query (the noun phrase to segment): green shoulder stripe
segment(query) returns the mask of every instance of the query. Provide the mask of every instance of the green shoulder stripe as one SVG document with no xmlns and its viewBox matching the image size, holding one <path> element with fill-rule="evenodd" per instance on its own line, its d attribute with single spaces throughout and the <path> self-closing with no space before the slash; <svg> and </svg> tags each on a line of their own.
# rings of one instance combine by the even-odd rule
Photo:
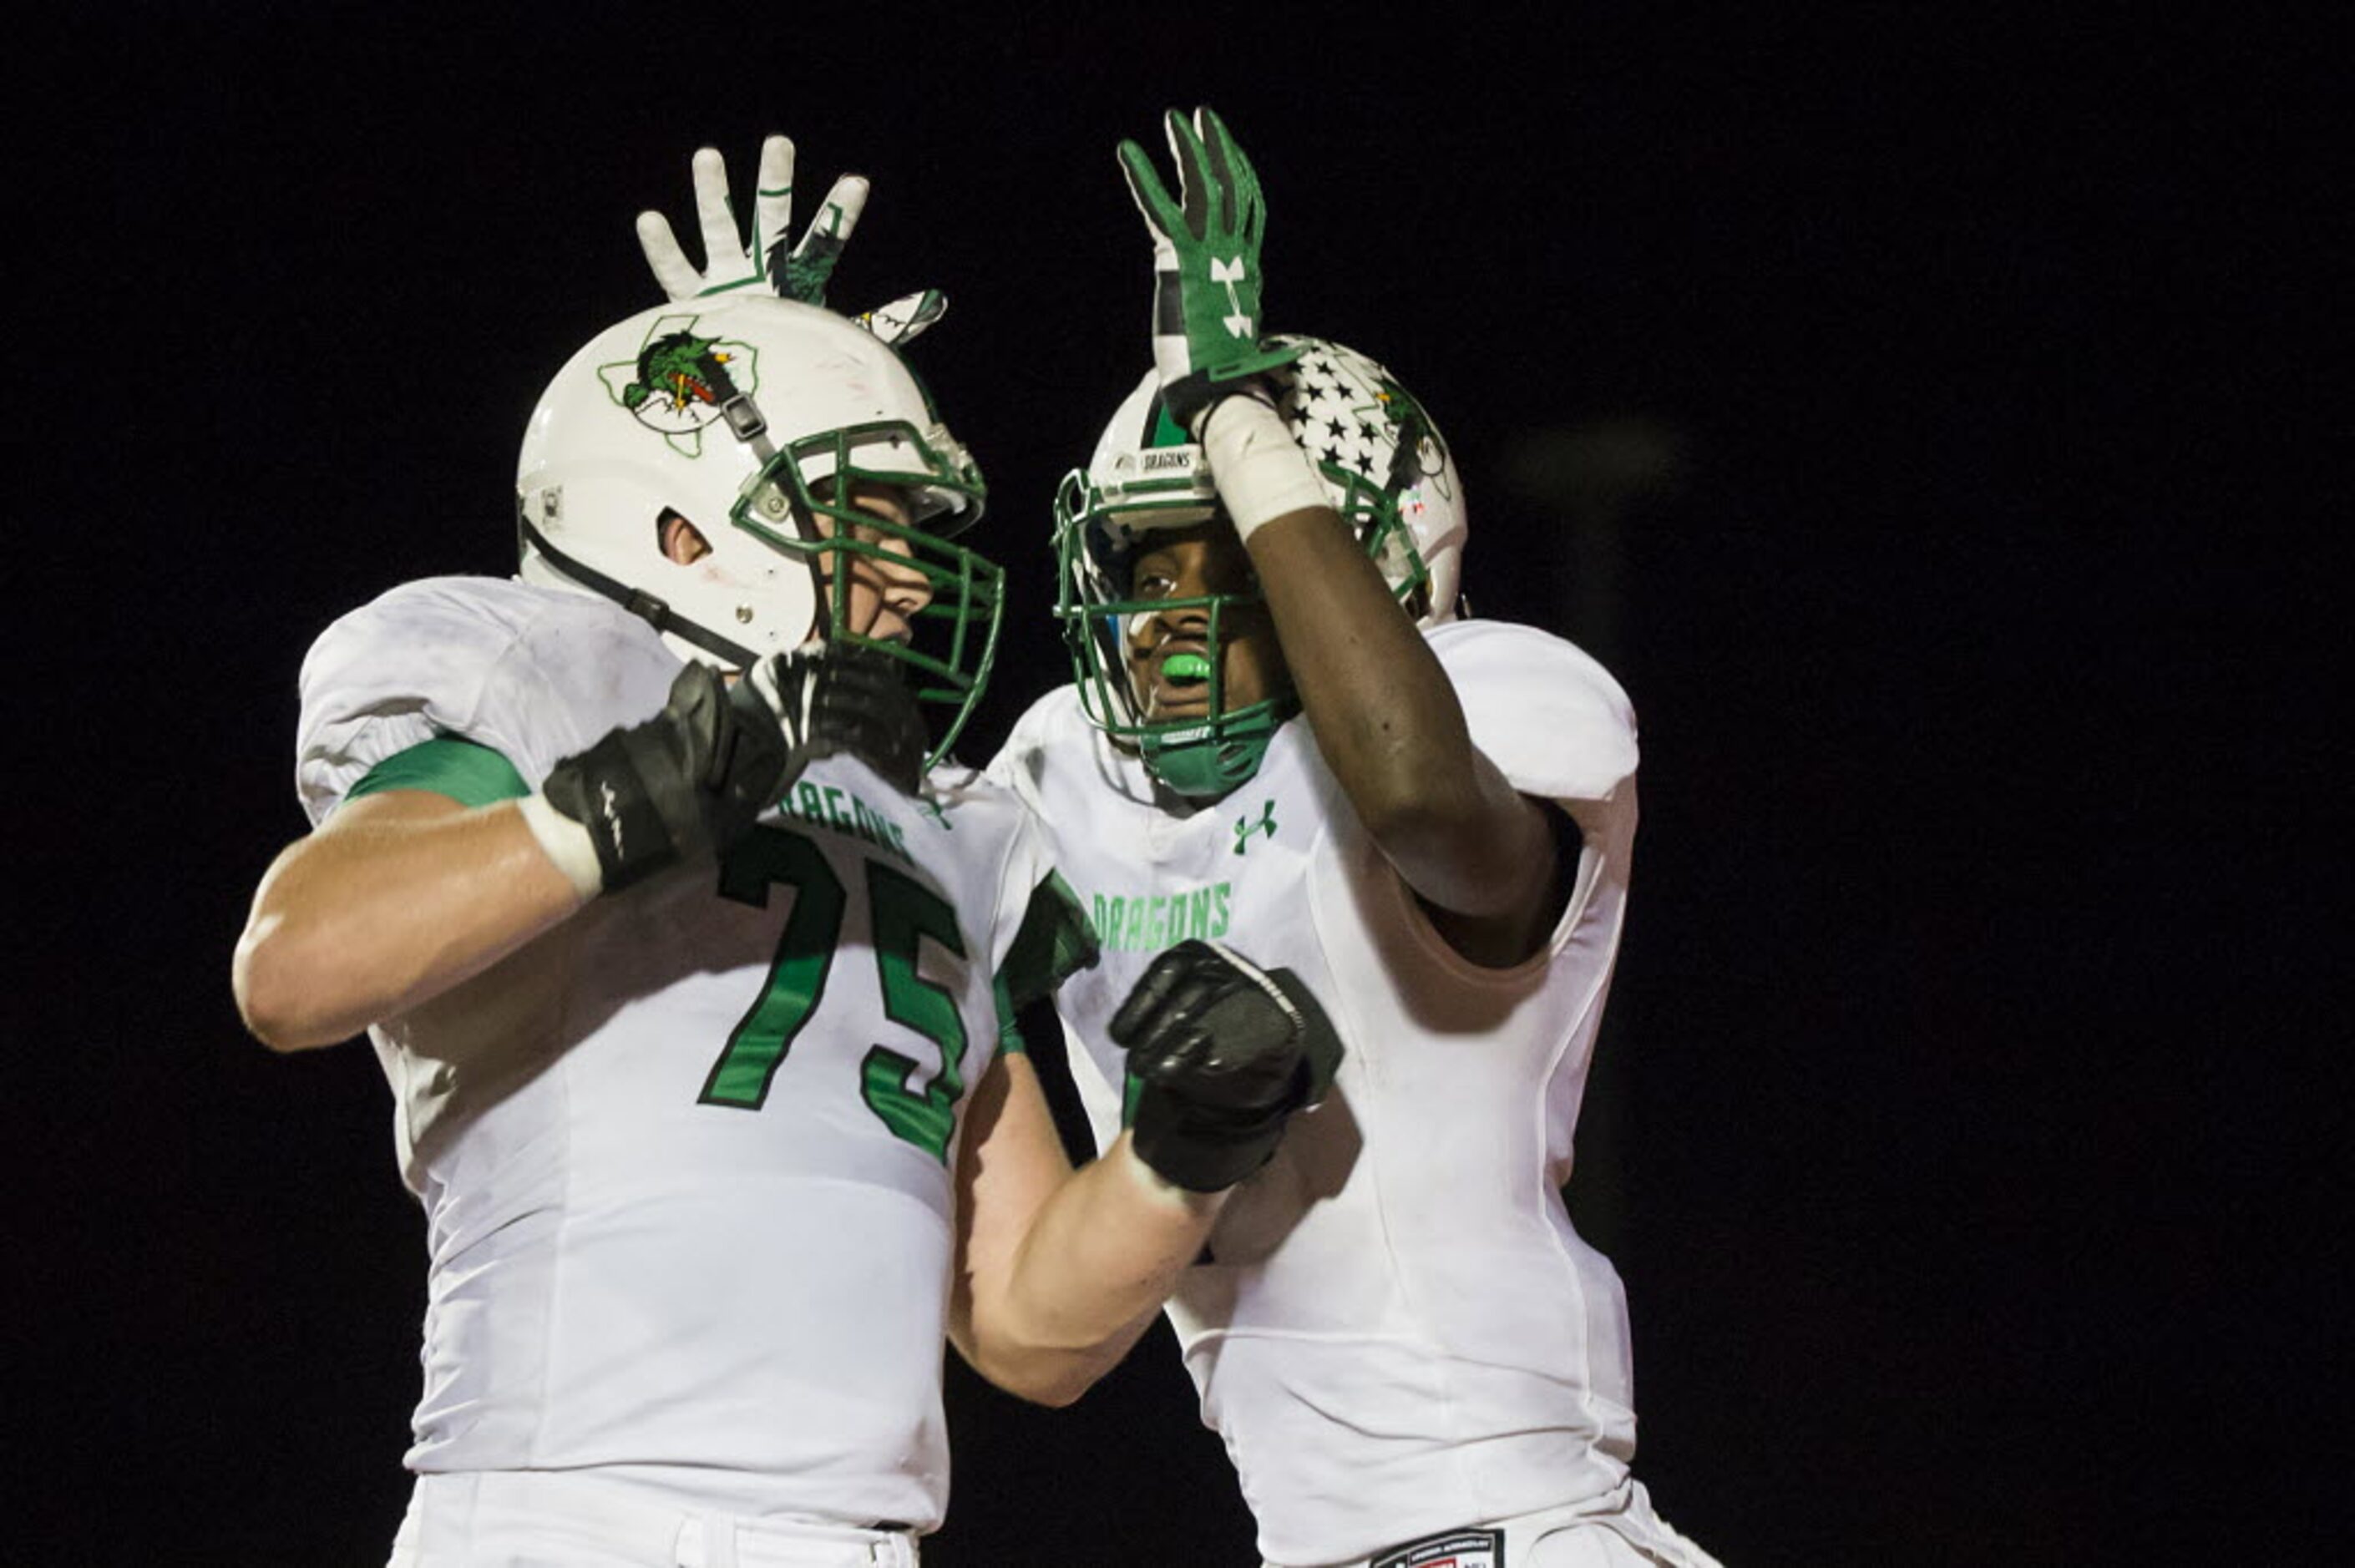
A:
<svg viewBox="0 0 2355 1568">
<path fill-rule="evenodd" d="M 386 790 L 416 789 L 438 793 L 471 808 L 527 795 L 529 791 L 514 766 L 500 752 L 454 735 L 442 735 L 418 744 L 380 761 L 346 792 L 346 800 Z"/>
<path fill-rule="evenodd" d="M 1027 1043 L 1018 1025 L 1016 1008 L 1009 996 L 1005 976 L 1001 973 L 993 983 L 993 994 L 996 1008 L 998 1047 L 998 1054 L 1027 1054 Z"/>
<path fill-rule="evenodd" d="M 1097 963 L 1100 950 L 1096 934 L 1076 895 L 1060 874 L 1052 873 L 1034 889 L 1028 906 L 1000 973 L 999 983 L 1012 1007 L 1018 1008 L 1052 991 L 1070 975 Z"/>
</svg>

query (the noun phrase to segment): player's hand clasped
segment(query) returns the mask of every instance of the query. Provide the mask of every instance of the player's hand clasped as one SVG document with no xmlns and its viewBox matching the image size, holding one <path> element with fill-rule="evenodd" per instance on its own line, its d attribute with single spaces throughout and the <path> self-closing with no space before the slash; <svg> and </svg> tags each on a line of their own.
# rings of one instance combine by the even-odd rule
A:
<svg viewBox="0 0 2355 1568">
<path fill-rule="evenodd" d="M 1128 1054 L 1128 1067 L 1143 1081 L 1133 1128 L 1134 1150 L 1149 1168 L 1178 1187 L 1199 1192 L 1221 1192 L 1252 1173 L 1271 1157 L 1292 1113 L 1320 1101 L 1344 1055 L 1339 1037 L 1319 1004 L 1290 969 L 1262 970 L 1220 945 L 1188 939 L 1157 958 L 1109 1023 L 1110 1035 Z"/>
<path fill-rule="evenodd" d="M 662 712 L 640 725 L 619 727 L 552 769 L 539 793 L 555 813 L 585 829 L 595 856 L 594 891 L 617 892 L 684 860 L 729 849 L 815 758 L 857 754 L 904 793 L 919 788 L 926 742 L 922 717 L 892 660 L 873 651 L 818 643 L 768 659 L 730 688 L 717 670 L 696 662 L 681 669 Z M 550 854 L 580 884 L 587 880 L 560 844 L 549 844 Z"/>
<path fill-rule="evenodd" d="M 1212 403 L 1251 377 L 1295 359 L 1295 349 L 1261 344 L 1262 251 L 1265 217 L 1257 175 L 1221 121 L 1204 107 L 1189 122 L 1175 110 L 1165 112 L 1165 128 L 1178 173 L 1179 195 L 1173 200 L 1143 148 L 1132 140 L 1121 143 L 1117 151 L 1130 190 L 1153 235 L 1156 277 L 1153 347 L 1156 366 L 1170 413 L 1191 431 Z"/>
<path fill-rule="evenodd" d="M 749 678 L 773 708 L 797 757 L 793 777 L 810 760 L 840 754 L 858 757 L 902 794 L 913 795 L 921 788 L 929 739 L 922 713 L 897 662 L 882 652 L 851 644 L 819 643 L 766 662 Z"/>
</svg>

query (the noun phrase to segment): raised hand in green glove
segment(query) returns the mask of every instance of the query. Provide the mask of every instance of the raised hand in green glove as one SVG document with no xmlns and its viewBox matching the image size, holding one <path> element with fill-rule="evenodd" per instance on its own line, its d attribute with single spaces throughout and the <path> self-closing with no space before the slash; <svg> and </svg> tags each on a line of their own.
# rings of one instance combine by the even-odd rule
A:
<svg viewBox="0 0 2355 1568">
<path fill-rule="evenodd" d="M 1296 349 L 1261 344 L 1261 252 L 1266 215 L 1255 173 L 1220 119 L 1204 107 L 1189 122 L 1176 110 L 1165 112 L 1165 128 L 1178 174 L 1178 195 L 1173 199 L 1142 146 L 1124 140 L 1117 150 L 1129 188 L 1154 237 L 1156 283 L 1153 345 L 1155 362 L 1171 413 L 1190 429 L 1217 398 L 1250 377 L 1294 360 Z"/>
</svg>

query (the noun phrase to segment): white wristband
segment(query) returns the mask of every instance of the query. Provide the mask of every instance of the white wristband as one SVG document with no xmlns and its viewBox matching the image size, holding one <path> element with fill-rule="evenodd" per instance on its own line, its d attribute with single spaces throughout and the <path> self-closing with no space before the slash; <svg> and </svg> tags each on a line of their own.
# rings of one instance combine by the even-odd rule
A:
<svg viewBox="0 0 2355 1568">
<path fill-rule="evenodd" d="M 1199 437 L 1208 466 L 1224 506 L 1242 541 L 1271 519 L 1299 510 L 1332 505 L 1325 483 L 1306 454 L 1295 443 L 1281 414 L 1268 404 L 1250 396 L 1231 396 L 1218 402 L 1204 418 Z"/>
<path fill-rule="evenodd" d="M 602 871 L 588 827 L 559 812 L 540 793 L 535 792 L 517 800 L 519 813 L 550 862 L 570 880 L 584 900 L 595 898 L 603 889 Z"/>
</svg>

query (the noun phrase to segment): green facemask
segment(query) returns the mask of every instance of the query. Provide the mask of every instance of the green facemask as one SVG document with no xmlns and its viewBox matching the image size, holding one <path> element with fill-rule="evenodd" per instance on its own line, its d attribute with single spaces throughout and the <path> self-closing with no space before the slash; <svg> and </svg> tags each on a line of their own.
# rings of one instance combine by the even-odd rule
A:
<svg viewBox="0 0 2355 1568">
<path fill-rule="evenodd" d="M 1200 801 L 1216 800 L 1252 779 L 1257 773 L 1274 732 L 1297 711 L 1297 700 L 1289 697 L 1258 704 L 1223 717 L 1215 726 L 1182 731 L 1177 736 L 1150 732 L 1138 736 L 1139 751 L 1146 768 L 1157 782 L 1179 796 Z"/>
</svg>

